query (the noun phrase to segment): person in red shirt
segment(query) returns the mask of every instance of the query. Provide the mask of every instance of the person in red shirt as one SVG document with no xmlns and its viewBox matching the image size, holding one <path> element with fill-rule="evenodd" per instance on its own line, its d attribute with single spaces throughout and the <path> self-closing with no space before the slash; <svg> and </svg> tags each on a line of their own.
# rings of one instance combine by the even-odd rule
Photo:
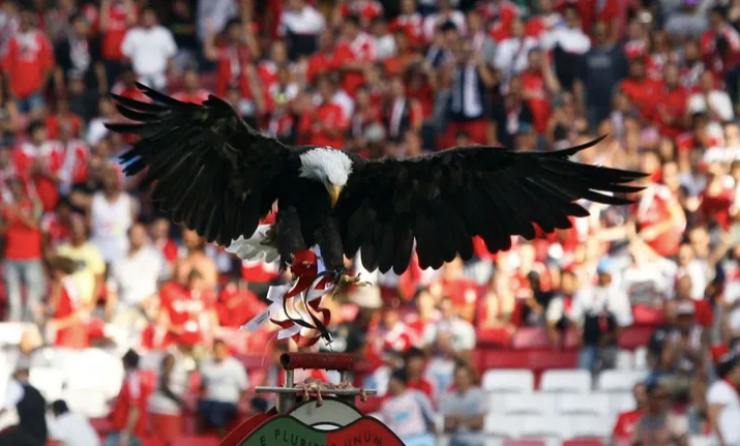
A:
<svg viewBox="0 0 740 446">
<path fill-rule="evenodd" d="M 52 46 L 44 33 L 35 26 L 36 18 L 32 10 L 28 9 L 21 12 L 18 32 L 13 35 L 10 39 L 1 65 L 8 78 L 11 91 L 18 101 L 19 110 L 24 113 L 38 112 L 44 104 L 43 91 L 46 84 L 51 75 L 54 64 L 54 58 Z"/>
<path fill-rule="evenodd" d="M 422 349 L 412 347 L 404 353 L 404 365 L 407 376 L 407 387 L 423 392 L 436 407 L 437 402 L 434 387 L 430 381 L 424 377 L 426 365 L 426 355 Z"/>
<path fill-rule="evenodd" d="M 531 49 L 528 55 L 528 67 L 520 76 L 522 82 L 523 92 L 523 97 L 531 109 L 533 116 L 533 125 L 536 131 L 541 134 L 546 132 L 551 113 L 550 103 L 553 95 L 560 91 L 560 86 L 558 81 L 547 58 L 539 48 Z"/>
<path fill-rule="evenodd" d="M 45 123 L 47 130 L 47 137 L 53 139 L 59 139 L 63 128 L 67 129 L 69 135 L 73 137 L 79 137 L 81 132 L 82 125 L 82 121 L 81 117 L 72 112 L 69 107 L 69 102 L 64 98 L 59 98 L 56 102 L 56 112 L 47 116 Z"/>
<path fill-rule="evenodd" d="M 334 81 L 328 76 L 324 76 L 319 79 L 318 85 L 318 89 L 321 96 L 321 103 L 316 109 L 313 115 L 304 118 L 310 120 L 310 131 L 309 144 L 319 146 L 326 146 L 340 149 L 344 146 L 345 140 L 345 133 L 349 125 L 349 119 L 345 114 L 341 106 L 333 101 L 335 90 Z"/>
<path fill-rule="evenodd" d="M 47 329 L 54 334 L 54 345 L 59 347 L 74 348 L 85 348 L 89 346 L 88 327 L 88 321 L 91 315 L 90 309 L 86 307 L 80 299 L 80 295 L 72 275 L 77 268 L 77 262 L 67 257 L 58 256 L 51 259 L 50 264 L 52 275 L 52 281 L 49 298 L 48 311 L 51 317 L 47 324 Z"/>
<path fill-rule="evenodd" d="M 178 100 L 185 102 L 197 104 L 201 104 L 208 99 L 209 93 L 208 91 L 200 87 L 200 76 L 198 72 L 191 68 L 186 71 L 183 76 L 183 89 L 174 94 L 173 97 Z"/>
<path fill-rule="evenodd" d="M 52 211 L 59 200 L 58 175 L 64 161 L 64 149 L 58 141 L 48 139 L 46 128 L 42 122 L 34 121 L 28 127 L 29 139 L 13 150 L 12 156 L 16 173 L 29 189 L 29 191 L 35 193 L 42 205 L 44 211 Z"/>
<path fill-rule="evenodd" d="M 660 82 L 646 76 L 645 61 L 641 58 L 634 58 L 629 63 L 629 76 L 621 82 L 620 89 L 630 101 L 639 111 L 640 115 L 645 119 L 651 120 L 655 119 L 656 113 L 656 108 L 660 100 Z"/>
<path fill-rule="evenodd" d="M 102 0 L 100 10 L 98 27 L 102 36 L 101 43 L 101 53 L 104 63 L 107 79 L 112 83 L 117 79 L 121 72 L 123 65 L 124 56 L 121 48 L 123 40 L 129 28 L 135 25 L 138 21 L 138 8 L 133 0 Z"/>
<path fill-rule="evenodd" d="M 220 326 L 224 327 L 239 328 L 265 309 L 265 304 L 259 299 L 255 293 L 248 289 L 244 283 L 239 281 L 230 281 L 222 290 L 219 295 L 216 305 L 216 310 Z"/>
<path fill-rule="evenodd" d="M 109 417 L 113 430 L 108 436 L 104 444 L 119 446 L 137 446 L 141 444 L 141 438 L 145 435 L 147 426 L 147 401 L 152 389 L 152 383 L 148 382 L 146 375 L 139 370 L 140 357 L 134 350 L 127 350 L 122 359 L 125 376 L 119 393 L 115 400 Z"/>
<path fill-rule="evenodd" d="M 206 37 L 204 44 L 204 54 L 206 59 L 216 64 L 216 81 L 215 92 L 217 96 L 224 97 L 231 88 L 238 88 L 243 98 L 261 102 L 262 97 L 260 80 L 256 72 L 254 64 L 259 54 L 259 50 L 254 41 L 249 25 L 245 25 L 239 20 L 232 20 L 227 23 L 223 35 L 222 44 L 217 45 L 215 35 L 210 31 Z"/>
<path fill-rule="evenodd" d="M 202 273 L 196 269 L 192 269 L 188 275 L 186 285 L 182 285 L 176 282 L 167 283 L 159 293 L 160 307 L 159 328 L 163 338 L 161 343 L 164 348 L 174 344 L 190 346 L 203 342 L 208 343 L 212 337 L 213 329 L 218 326 L 217 316 L 214 310 L 215 296 L 205 285 Z"/>
<path fill-rule="evenodd" d="M 12 198 L 10 202 L 0 204 L 0 233 L 4 238 L 4 275 L 10 309 L 8 320 L 15 321 L 31 321 L 35 319 L 32 314 L 40 308 L 41 299 L 45 289 L 45 281 L 42 261 L 42 235 L 40 229 L 40 221 L 41 209 L 40 203 L 29 195 L 20 179 L 12 178 L 7 181 L 7 186 Z M 26 292 L 25 307 L 22 303 L 22 291 L 25 287 Z"/>
<path fill-rule="evenodd" d="M 672 138 L 677 136 L 685 130 L 686 126 L 686 108 L 689 96 L 689 92 L 680 82 L 680 72 L 678 66 L 672 63 L 668 63 L 664 68 L 664 82 L 661 94 L 661 99 L 658 103 L 656 108 L 657 118 L 660 128 L 662 134 Z"/>
<path fill-rule="evenodd" d="M 341 37 L 337 44 L 334 56 L 334 63 L 343 70 L 342 87 L 350 96 L 354 96 L 356 89 L 365 82 L 365 78 L 363 73 L 366 68 L 375 58 L 375 47 L 373 39 L 360 28 L 359 19 L 355 16 L 348 16 L 343 19 Z"/>
<path fill-rule="evenodd" d="M 623 441 L 632 439 L 638 422 L 643 413 L 646 400 L 646 388 L 644 383 L 636 383 L 632 391 L 636 405 L 635 409 L 621 412 L 617 415 L 617 419 L 612 431 L 612 439 L 615 444 L 619 444 Z"/>
</svg>

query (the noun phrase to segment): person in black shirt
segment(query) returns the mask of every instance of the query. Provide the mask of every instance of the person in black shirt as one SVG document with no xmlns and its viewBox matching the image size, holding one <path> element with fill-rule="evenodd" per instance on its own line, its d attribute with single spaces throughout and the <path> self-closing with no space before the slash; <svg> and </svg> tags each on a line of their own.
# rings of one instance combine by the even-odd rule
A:
<svg viewBox="0 0 740 446">
<path fill-rule="evenodd" d="M 15 406 L 19 421 L 17 425 L 11 427 L 0 433 L 0 446 L 45 446 L 47 440 L 46 409 L 46 401 L 39 391 L 28 382 L 29 372 L 25 367 L 15 371 L 6 392 L 6 399 L 4 407 L 0 409 L 0 413 Z"/>
<path fill-rule="evenodd" d="M 627 59 L 621 46 L 609 41 L 607 35 L 607 24 L 598 21 L 594 27 L 594 45 L 583 57 L 579 78 L 575 85 L 575 91 L 578 98 L 586 107 L 586 112 L 590 127 L 594 128 L 602 121 L 608 117 L 612 107 L 612 99 L 617 86 L 627 73 Z"/>
</svg>

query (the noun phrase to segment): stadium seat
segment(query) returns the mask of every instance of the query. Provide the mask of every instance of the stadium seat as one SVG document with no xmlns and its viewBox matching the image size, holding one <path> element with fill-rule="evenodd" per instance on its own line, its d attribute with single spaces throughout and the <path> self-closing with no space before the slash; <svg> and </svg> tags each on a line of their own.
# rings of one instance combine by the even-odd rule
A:
<svg viewBox="0 0 740 446">
<path fill-rule="evenodd" d="M 484 432 L 501 437 L 514 438 L 519 436 L 521 428 L 523 427 L 525 416 L 513 415 L 488 414 L 484 420 Z"/>
<path fill-rule="evenodd" d="M 513 415 L 517 414 L 521 415 L 528 414 L 541 415 L 556 414 L 556 402 L 555 395 L 544 393 L 534 393 L 526 394 L 515 394 L 503 396 L 503 413 Z M 497 395 L 493 394 L 494 399 Z"/>
<path fill-rule="evenodd" d="M 544 440 L 534 439 L 508 439 L 503 441 L 502 446 L 546 446 L 546 442 Z"/>
<path fill-rule="evenodd" d="M 218 446 L 219 442 L 218 438 L 214 436 L 206 435 L 201 435 L 197 436 L 185 436 L 177 438 L 173 440 L 170 446 Z"/>
<path fill-rule="evenodd" d="M 628 350 L 621 349 L 617 352 L 615 368 L 619 370 L 630 370 L 634 369 L 634 355 L 632 351 Z"/>
<path fill-rule="evenodd" d="M 562 443 L 562 446 L 604 446 L 604 442 L 601 440 L 596 438 L 590 439 L 592 438 L 584 438 L 582 439 L 573 439 L 567 440 Z"/>
<path fill-rule="evenodd" d="M 65 389 L 61 396 L 67 403 L 71 411 L 79 413 L 88 417 L 105 417 L 109 412 L 109 408 L 107 404 L 108 397 L 100 391 L 86 390 Z"/>
<path fill-rule="evenodd" d="M 517 330 L 513 337 L 512 344 L 512 348 L 516 350 L 548 349 L 551 345 L 548 337 L 547 332 L 544 328 L 534 327 L 525 327 L 517 329 Z"/>
<path fill-rule="evenodd" d="M 59 371 L 52 367 L 32 367 L 29 372 L 29 380 L 31 384 L 39 390 L 47 401 L 52 401 L 61 398 L 63 389 L 65 384 L 64 377 Z"/>
<path fill-rule="evenodd" d="M 631 392 L 609 392 L 609 411 L 614 415 L 615 415 L 621 412 L 628 411 L 635 409 L 636 403 L 633 396 Z"/>
<path fill-rule="evenodd" d="M 638 347 L 647 345 L 648 342 L 655 328 L 651 326 L 630 326 L 625 328 L 619 333 L 618 342 L 619 347 L 623 349 L 634 349 Z"/>
<path fill-rule="evenodd" d="M 534 375 L 531 370 L 523 369 L 512 369 L 508 370 L 489 370 L 484 373 L 482 380 L 482 388 L 487 391 L 504 392 L 531 392 L 534 387 Z"/>
<path fill-rule="evenodd" d="M 635 384 L 647 378 L 647 371 L 637 370 L 605 370 L 598 376 L 597 383 L 597 389 L 608 392 L 620 392 L 631 391 Z"/>
<path fill-rule="evenodd" d="M 647 347 L 642 346 L 635 349 L 634 354 L 634 369 L 644 370 L 649 368 L 647 356 L 648 356 L 648 352 Z"/>
<path fill-rule="evenodd" d="M 564 414 L 581 415 L 579 414 L 606 416 L 609 414 L 609 398 L 607 394 L 591 393 L 585 394 L 563 394 L 558 396 L 557 401 L 557 410 L 559 414 Z"/>
<path fill-rule="evenodd" d="M 558 438 L 567 437 L 569 432 L 568 419 L 557 415 L 544 415 L 542 416 L 525 416 L 521 427 L 519 430 L 519 436 L 522 437 L 545 438 L 545 437 Z"/>
<path fill-rule="evenodd" d="M 591 374 L 587 370 L 573 369 L 558 369 L 554 370 L 547 370 L 543 373 L 540 388 L 542 391 L 551 392 L 585 393 L 590 391 L 592 382 Z"/>
<path fill-rule="evenodd" d="M 568 426 L 568 431 L 562 438 L 593 437 L 604 438 L 610 434 L 614 421 L 612 417 L 608 417 L 597 415 L 568 415 L 564 421 Z"/>
</svg>

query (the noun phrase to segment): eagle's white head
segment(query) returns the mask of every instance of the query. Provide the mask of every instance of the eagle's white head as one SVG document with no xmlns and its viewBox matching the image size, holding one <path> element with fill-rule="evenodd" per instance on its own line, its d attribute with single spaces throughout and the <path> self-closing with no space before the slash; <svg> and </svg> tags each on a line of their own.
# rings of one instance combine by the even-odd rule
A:
<svg viewBox="0 0 740 446">
<path fill-rule="evenodd" d="M 326 187 L 331 199 L 332 206 L 335 205 L 352 171 L 352 160 L 342 151 L 326 147 L 317 147 L 306 151 L 299 156 L 301 164 L 300 173 L 301 177 L 313 179 L 321 182 Z"/>
</svg>

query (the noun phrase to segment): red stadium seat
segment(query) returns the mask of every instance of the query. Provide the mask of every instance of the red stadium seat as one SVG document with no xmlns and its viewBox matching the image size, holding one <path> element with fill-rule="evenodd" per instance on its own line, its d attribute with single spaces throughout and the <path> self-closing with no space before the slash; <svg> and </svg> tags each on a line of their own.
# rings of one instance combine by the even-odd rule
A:
<svg viewBox="0 0 740 446">
<path fill-rule="evenodd" d="M 602 446 L 605 444 L 599 439 L 594 439 L 584 438 L 582 439 L 573 439 L 567 440 L 562 443 L 562 446 Z"/>
<path fill-rule="evenodd" d="M 502 444 L 502 446 L 545 446 L 546 444 L 545 440 L 533 439 L 506 439 Z"/>
<path fill-rule="evenodd" d="M 648 342 L 655 328 L 651 326 L 631 326 L 623 329 L 620 333 L 618 339 L 618 344 L 621 349 L 629 349 L 631 350 L 641 346 L 645 346 Z"/>
<path fill-rule="evenodd" d="M 513 337 L 512 346 L 513 350 L 522 350 L 549 349 L 551 346 L 547 332 L 544 328 L 532 327 L 524 327 L 517 330 Z"/>
<path fill-rule="evenodd" d="M 211 435 L 200 435 L 196 436 L 186 436 L 180 437 L 176 439 L 172 442 L 170 446 L 218 446 L 219 442 L 218 437 Z"/>
</svg>

